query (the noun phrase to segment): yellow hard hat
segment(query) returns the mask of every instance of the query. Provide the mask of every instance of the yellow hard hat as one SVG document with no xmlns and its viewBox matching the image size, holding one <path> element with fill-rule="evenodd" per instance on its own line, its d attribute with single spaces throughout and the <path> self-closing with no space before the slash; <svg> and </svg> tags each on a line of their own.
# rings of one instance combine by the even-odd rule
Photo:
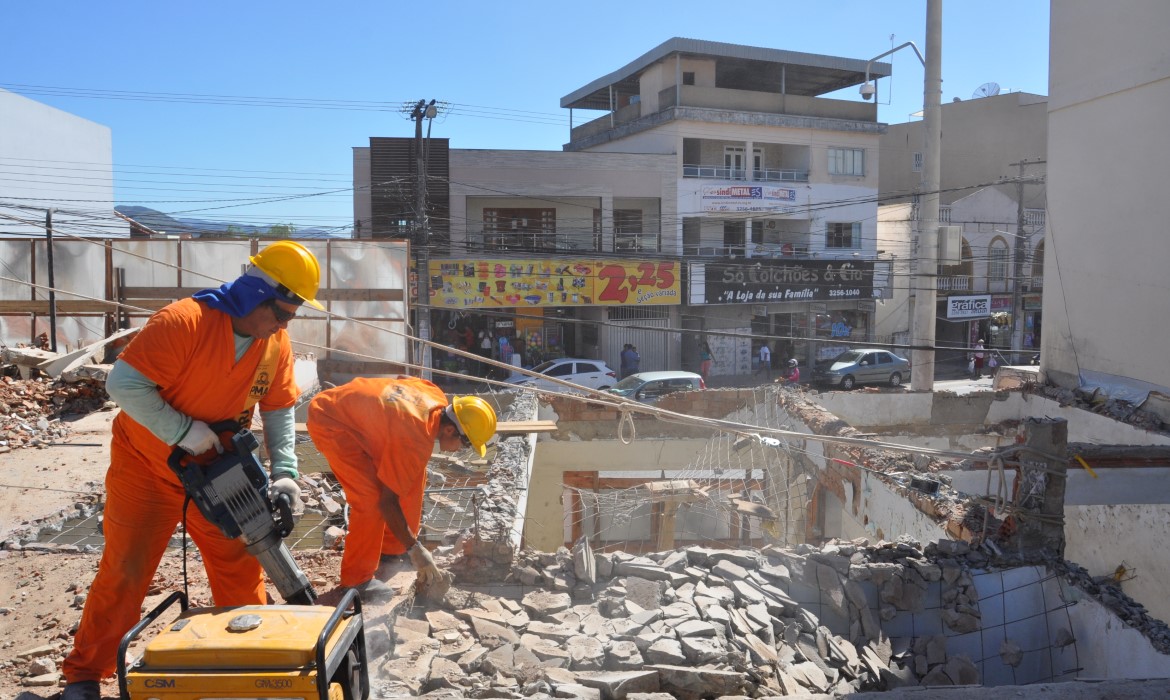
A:
<svg viewBox="0 0 1170 700">
<path fill-rule="evenodd" d="M 315 299 L 318 291 L 320 279 L 320 266 L 315 256 L 303 245 L 293 241 L 283 240 L 272 243 L 250 258 L 250 262 L 278 282 L 289 295 L 297 297 L 317 309 L 324 310 L 323 306 Z"/>
<path fill-rule="evenodd" d="M 497 418 L 496 413 L 492 406 L 484 400 L 475 396 L 455 396 L 451 404 L 461 431 L 482 458 L 486 453 L 486 444 L 496 432 Z"/>
</svg>

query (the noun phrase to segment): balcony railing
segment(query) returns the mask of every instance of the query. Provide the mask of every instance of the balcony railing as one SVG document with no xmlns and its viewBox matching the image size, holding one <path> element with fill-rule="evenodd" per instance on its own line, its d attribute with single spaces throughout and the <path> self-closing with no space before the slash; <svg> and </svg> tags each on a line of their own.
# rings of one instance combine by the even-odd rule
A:
<svg viewBox="0 0 1170 700">
<path fill-rule="evenodd" d="M 936 278 L 937 280 L 937 291 L 970 291 L 972 281 L 970 276 L 940 276 Z"/>
<path fill-rule="evenodd" d="M 746 169 L 695 165 L 683 165 L 683 177 L 690 178 L 718 179 L 727 180 L 746 180 L 747 173 Z M 807 182 L 809 178 L 808 170 L 786 169 L 764 169 L 752 171 L 753 181 L 770 182 Z"/>
</svg>

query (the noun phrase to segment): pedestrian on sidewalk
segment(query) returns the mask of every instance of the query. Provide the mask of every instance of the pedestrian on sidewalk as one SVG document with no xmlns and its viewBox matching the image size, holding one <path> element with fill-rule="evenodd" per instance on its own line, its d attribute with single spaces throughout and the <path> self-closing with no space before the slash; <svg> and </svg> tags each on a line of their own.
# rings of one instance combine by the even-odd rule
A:
<svg viewBox="0 0 1170 700">
<path fill-rule="evenodd" d="M 710 372 L 713 362 L 713 354 L 706 338 L 700 340 L 699 352 L 700 366 L 700 374 L 705 382 L 708 381 Z"/>
<path fill-rule="evenodd" d="M 974 348 L 973 361 L 973 368 L 972 379 L 981 379 L 985 356 L 983 339 L 978 339 Z"/>
<path fill-rule="evenodd" d="M 771 378 L 771 352 L 766 342 L 762 343 L 758 351 L 758 368 L 754 374 L 758 375 L 761 371 L 765 373 L 765 376 L 770 382 Z"/>
<path fill-rule="evenodd" d="M 619 379 L 624 379 L 637 371 L 637 353 L 632 344 L 626 342 L 620 354 L 620 360 Z"/>
</svg>

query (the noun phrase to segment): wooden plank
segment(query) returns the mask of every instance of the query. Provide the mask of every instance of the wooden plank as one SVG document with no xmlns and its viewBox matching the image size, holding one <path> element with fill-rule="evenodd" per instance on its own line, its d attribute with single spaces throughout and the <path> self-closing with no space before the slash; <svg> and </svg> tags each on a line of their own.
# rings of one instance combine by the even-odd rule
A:
<svg viewBox="0 0 1170 700">
<path fill-rule="evenodd" d="M 404 374 L 406 369 L 402 364 L 385 361 L 354 361 L 323 359 L 318 359 L 318 370 L 319 376 L 331 373 L 349 374 L 362 376 L 373 375 L 383 375 Z"/>
<path fill-rule="evenodd" d="M 558 427 L 555 421 L 551 420 L 530 420 L 528 421 L 507 421 L 497 422 L 496 432 L 501 435 L 510 434 L 543 433 L 557 431 Z"/>
<path fill-rule="evenodd" d="M 534 432 L 548 432 L 555 431 L 557 428 L 554 421 L 526 421 L 508 422 L 497 422 L 497 434 L 501 435 L 524 434 Z M 296 423 L 296 430 L 299 432 L 305 432 L 306 428 L 304 423 Z M 472 462 L 474 465 L 478 460 Z"/>
<path fill-rule="evenodd" d="M 377 302 L 381 301 L 400 302 L 404 300 L 404 292 L 400 289 L 321 289 L 318 294 L 317 300 L 322 302 L 331 301 L 368 301 Z M 207 287 L 132 287 L 128 286 L 121 289 L 123 297 L 127 299 L 178 299 L 187 297 Z"/>
<path fill-rule="evenodd" d="M 113 302 L 90 300 L 69 300 L 57 299 L 56 304 L 57 313 L 63 315 L 85 313 L 103 313 L 113 311 L 117 305 Z M 50 311 L 49 302 L 45 300 L 0 300 L 0 314 L 37 314 L 48 315 Z"/>
</svg>

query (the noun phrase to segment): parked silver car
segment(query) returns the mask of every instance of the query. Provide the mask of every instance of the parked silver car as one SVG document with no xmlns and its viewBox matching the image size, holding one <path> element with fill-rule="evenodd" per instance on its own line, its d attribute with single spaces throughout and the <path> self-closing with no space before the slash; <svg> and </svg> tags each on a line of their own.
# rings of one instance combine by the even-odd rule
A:
<svg viewBox="0 0 1170 700">
<path fill-rule="evenodd" d="M 813 379 L 815 383 L 839 387 L 848 391 L 858 384 L 887 384 L 896 387 L 910 379 L 911 365 L 909 361 L 886 350 L 873 348 L 874 349 L 858 349 L 845 351 L 829 362 L 819 364 L 814 370 Z"/>
<path fill-rule="evenodd" d="M 613 394 L 645 403 L 653 403 L 666 394 L 679 391 L 702 390 L 706 388 L 705 383 L 701 376 L 692 372 L 678 371 L 653 371 L 636 373 L 624 378 L 608 391 Z"/>
</svg>

